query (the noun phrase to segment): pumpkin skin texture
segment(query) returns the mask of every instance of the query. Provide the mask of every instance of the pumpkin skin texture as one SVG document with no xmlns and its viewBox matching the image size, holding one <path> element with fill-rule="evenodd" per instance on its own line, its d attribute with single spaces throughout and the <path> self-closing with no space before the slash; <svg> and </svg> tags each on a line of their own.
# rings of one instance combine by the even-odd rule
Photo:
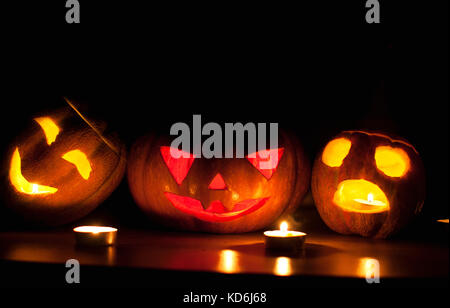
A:
<svg viewBox="0 0 450 308">
<path fill-rule="evenodd" d="M 120 182 L 124 175 L 126 167 L 126 150 L 124 146 L 114 134 L 102 135 L 97 134 L 105 131 L 105 125 L 99 122 L 95 124 L 97 133 L 70 108 L 64 108 L 60 110 L 42 113 L 40 117 L 35 117 L 31 123 L 13 143 L 9 149 L 4 161 L 3 188 L 2 194 L 9 209 L 27 223 L 42 226 L 57 226 L 79 219 L 93 210 L 110 195 Z M 17 184 L 15 179 L 13 164 L 14 157 L 19 159 L 21 176 L 28 182 L 47 186 L 57 191 L 49 193 L 32 193 L 26 183 L 24 188 Z M 59 127 L 59 131 L 53 138 L 53 142 L 48 140 L 50 134 L 35 120 L 43 118 Z M 68 154 L 74 152 L 83 158 L 80 163 L 75 163 L 73 158 L 69 158 Z"/>
<path fill-rule="evenodd" d="M 178 184 L 164 160 L 161 148 L 170 146 L 170 138 L 150 134 L 137 140 L 130 152 L 127 172 L 130 191 L 139 207 L 155 222 L 178 229 L 196 231 L 216 233 L 238 233 L 258 230 L 273 222 L 282 215 L 286 215 L 292 212 L 301 201 L 309 186 L 310 172 L 310 165 L 297 139 L 280 130 L 279 137 L 279 149 L 283 148 L 277 167 L 269 180 L 245 158 L 195 158 L 185 178 Z M 188 200 L 196 204 L 197 208 L 193 210 L 175 206 L 168 196 L 193 198 Z M 237 205 L 244 200 L 258 200 L 254 208 L 241 204 Z M 217 206 L 226 212 L 225 214 L 213 207 Z M 235 212 L 238 207 L 245 210 L 239 213 Z M 221 189 L 210 189 L 213 185 Z"/>
<path fill-rule="evenodd" d="M 323 221 L 333 230 L 342 234 L 358 234 L 365 237 L 386 238 L 397 232 L 409 223 L 422 209 L 425 197 L 425 171 L 420 156 L 413 146 L 406 141 L 383 133 L 362 131 L 344 131 L 327 144 L 316 158 L 313 168 L 311 189 L 316 206 Z M 384 205 L 379 206 L 362 204 L 353 200 L 370 199 L 367 192 L 376 195 L 375 200 L 382 200 Z M 346 197 L 351 199 L 343 201 Z"/>
</svg>

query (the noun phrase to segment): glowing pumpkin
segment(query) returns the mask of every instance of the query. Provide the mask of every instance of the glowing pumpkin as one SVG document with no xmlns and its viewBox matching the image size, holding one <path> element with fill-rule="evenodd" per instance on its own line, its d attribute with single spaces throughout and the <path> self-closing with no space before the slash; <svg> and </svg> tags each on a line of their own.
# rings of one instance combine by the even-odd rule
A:
<svg viewBox="0 0 450 308">
<path fill-rule="evenodd" d="M 277 219 L 280 215 L 290 213 L 300 202 L 309 187 L 310 167 L 302 149 L 296 138 L 280 132 L 279 141 L 279 148 L 263 150 L 245 158 L 227 158 L 215 159 L 197 158 L 188 152 L 184 156 L 175 154 L 184 154 L 179 150 L 170 148 L 168 138 L 149 135 L 141 138 L 132 146 L 128 163 L 128 182 L 133 197 L 142 210 L 157 222 L 179 229 L 220 233 L 228 233 L 247 232 L 263 228 Z M 270 162 L 270 169 L 260 168 L 263 161 Z"/>
<path fill-rule="evenodd" d="M 45 225 L 60 225 L 80 218 L 96 208 L 118 185 L 124 174 L 126 163 L 126 152 L 124 147 L 116 137 L 102 135 L 99 125 L 94 125 L 86 120 L 77 110 L 69 107 L 58 111 L 47 113 L 33 119 L 30 127 L 15 142 L 7 154 L 4 169 L 8 171 L 3 177 L 3 194 L 6 198 L 5 203 L 10 209 L 19 214 L 27 221 Z"/>
<path fill-rule="evenodd" d="M 328 143 L 317 157 L 313 168 L 312 181 L 312 191 L 316 206 L 322 219 L 331 229 L 343 234 L 358 234 L 369 237 L 384 238 L 396 232 L 406 225 L 413 217 L 421 211 L 425 196 L 425 172 L 420 156 L 414 147 L 406 141 L 385 134 L 361 131 L 344 131 Z"/>
</svg>

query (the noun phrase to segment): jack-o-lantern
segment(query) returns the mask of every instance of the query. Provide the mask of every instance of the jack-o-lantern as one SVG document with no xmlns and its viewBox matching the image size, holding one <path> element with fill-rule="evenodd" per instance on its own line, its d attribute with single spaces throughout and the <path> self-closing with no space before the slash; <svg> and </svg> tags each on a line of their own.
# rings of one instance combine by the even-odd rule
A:
<svg viewBox="0 0 450 308">
<path fill-rule="evenodd" d="M 127 171 L 130 190 L 136 202 L 145 213 L 159 223 L 179 229 L 219 233 L 233 233 L 246 232 L 260 229 L 276 220 L 280 215 L 290 213 L 300 202 L 308 188 L 310 176 L 310 165 L 297 139 L 284 132 L 279 133 L 279 148 L 263 150 L 243 158 L 196 158 L 193 154 L 183 153 L 177 149 L 171 149 L 169 139 L 161 136 L 149 135 L 140 138 L 133 146 L 130 152 Z M 261 162 L 269 163 L 270 168 L 261 168 Z M 176 159 L 171 153 L 180 152 Z"/>
<path fill-rule="evenodd" d="M 126 167 L 126 151 L 124 145 L 113 135 L 101 135 L 106 126 L 89 122 L 76 110 L 68 107 L 57 111 L 44 113 L 34 118 L 30 127 L 19 136 L 8 151 L 4 165 L 3 183 L 2 187 L 5 203 L 11 210 L 22 217 L 25 221 L 40 225 L 58 225 L 79 219 L 93 210 L 115 189 L 123 177 Z"/>
<path fill-rule="evenodd" d="M 344 131 L 338 135 L 326 145 L 314 163 L 312 178 L 312 191 L 315 203 L 319 213 L 324 222 L 332 229 L 343 234 L 357 234 L 368 237 L 385 238 L 401 229 L 417 214 L 421 211 L 425 196 L 425 172 L 420 156 L 414 147 L 406 141 L 383 133 L 360 131 Z"/>
</svg>

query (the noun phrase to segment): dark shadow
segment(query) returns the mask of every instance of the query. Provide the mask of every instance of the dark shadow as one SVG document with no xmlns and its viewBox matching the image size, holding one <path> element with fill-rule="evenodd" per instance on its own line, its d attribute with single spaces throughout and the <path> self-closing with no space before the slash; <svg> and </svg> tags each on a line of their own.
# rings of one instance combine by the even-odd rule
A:
<svg viewBox="0 0 450 308">
<path fill-rule="evenodd" d="M 306 243 L 304 249 L 306 253 L 306 257 L 309 258 L 314 258 L 328 256 L 340 252 L 341 250 L 334 247 L 323 245 L 318 244 Z"/>
<path fill-rule="evenodd" d="M 328 256 L 337 253 L 341 250 L 329 246 L 309 243 L 305 243 L 302 249 L 295 251 L 270 251 L 266 249 L 264 243 L 254 243 L 256 244 L 230 246 L 225 249 L 233 250 L 243 254 L 256 255 L 260 256 L 263 255 L 270 257 L 276 257 L 283 256 L 297 258 L 314 258 Z"/>
</svg>

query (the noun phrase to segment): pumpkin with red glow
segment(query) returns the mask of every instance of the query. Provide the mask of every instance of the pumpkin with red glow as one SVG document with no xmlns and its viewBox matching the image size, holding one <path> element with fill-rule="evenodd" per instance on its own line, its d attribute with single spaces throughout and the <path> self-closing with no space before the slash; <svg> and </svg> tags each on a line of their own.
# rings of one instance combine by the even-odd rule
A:
<svg viewBox="0 0 450 308">
<path fill-rule="evenodd" d="M 3 176 L 3 194 L 6 198 L 5 203 L 14 213 L 18 214 L 27 222 L 39 225 L 60 225 L 81 218 L 97 207 L 117 186 L 123 177 L 126 167 L 126 152 L 124 147 L 118 139 L 112 135 L 101 135 L 106 125 L 89 123 L 81 114 L 77 114 L 77 109 L 67 108 L 51 112 L 47 112 L 33 118 L 29 127 L 14 142 L 7 154 L 3 170 L 7 171 Z"/>
<path fill-rule="evenodd" d="M 413 217 L 421 211 L 425 196 L 425 171 L 420 157 L 416 149 L 406 141 L 383 133 L 360 131 L 344 131 L 328 143 L 317 158 L 314 164 L 312 178 L 312 191 L 314 200 L 319 213 L 324 222 L 333 230 L 343 234 L 358 234 L 366 237 L 385 238 L 395 233 L 409 223 Z"/>
<path fill-rule="evenodd" d="M 179 229 L 218 233 L 234 233 L 247 232 L 260 229 L 271 223 L 283 214 L 290 213 L 300 202 L 309 186 L 310 166 L 298 141 L 293 137 L 284 132 L 279 133 L 279 148 L 262 150 L 242 158 L 197 158 L 192 154 L 186 152 L 183 158 L 181 150 L 171 148 L 168 138 L 148 135 L 139 139 L 131 149 L 127 171 L 130 190 L 136 202 L 145 213 L 159 223 Z M 261 162 L 269 163 L 270 168 L 261 168 Z"/>
</svg>

